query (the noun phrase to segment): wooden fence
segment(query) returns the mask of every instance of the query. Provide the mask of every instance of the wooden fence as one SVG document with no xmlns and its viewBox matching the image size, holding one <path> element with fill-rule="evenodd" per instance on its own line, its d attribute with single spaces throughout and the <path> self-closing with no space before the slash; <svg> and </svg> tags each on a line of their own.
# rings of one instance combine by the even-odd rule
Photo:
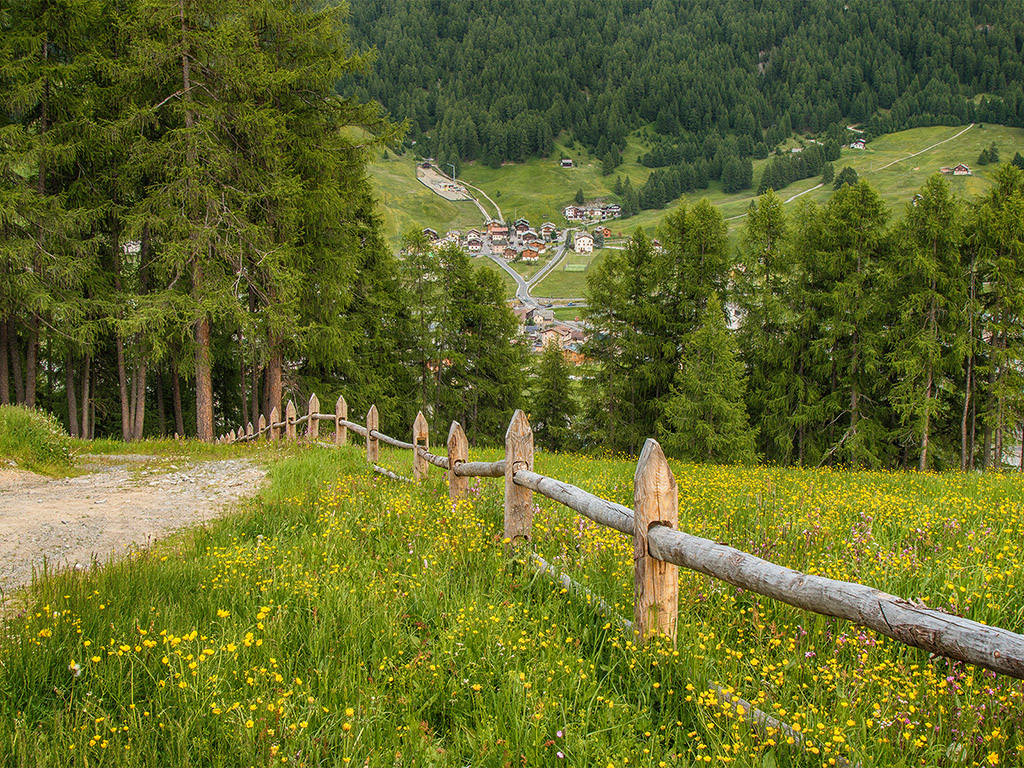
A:
<svg viewBox="0 0 1024 768">
<path fill-rule="evenodd" d="M 1024 636 L 947 613 L 866 586 L 799 572 L 769 562 L 726 545 L 678 531 L 678 495 L 676 482 L 658 442 L 646 440 L 635 472 L 633 509 L 606 500 L 568 483 L 534 472 L 533 434 L 524 412 L 516 410 L 505 436 L 505 459 L 493 462 L 470 462 L 465 431 L 454 421 L 447 435 L 447 457 L 431 453 L 427 420 L 418 413 L 408 443 L 379 432 L 379 415 L 375 404 L 367 413 L 365 426 L 348 420 L 347 401 L 339 396 L 333 414 L 320 414 L 318 398 L 312 395 L 305 416 L 297 418 L 294 404 L 289 402 L 282 422 L 275 408 L 269 422 L 232 431 L 220 439 L 225 442 L 280 439 L 282 429 L 287 440 L 298 440 L 297 427 L 305 425 L 305 440 L 318 441 L 320 422 L 334 422 L 333 444 L 338 447 L 347 443 L 349 429 L 365 438 L 367 460 L 379 474 L 398 480 L 417 483 L 426 477 L 430 464 L 446 471 L 450 497 L 454 500 L 465 495 L 468 477 L 504 477 L 504 540 L 511 549 L 532 539 L 532 495 L 536 493 L 559 502 L 597 523 L 634 538 L 634 629 L 642 640 L 661 633 L 675 641 L 678 610 L 678 567 L 687 568 L 802 609 L 862 625 L 905 644 L 933 653 L 973 664 L 1024 680 Z M 413 452 L 412 478 L 405 478 L 377 465 L 380 442 Z"/>
</svg>

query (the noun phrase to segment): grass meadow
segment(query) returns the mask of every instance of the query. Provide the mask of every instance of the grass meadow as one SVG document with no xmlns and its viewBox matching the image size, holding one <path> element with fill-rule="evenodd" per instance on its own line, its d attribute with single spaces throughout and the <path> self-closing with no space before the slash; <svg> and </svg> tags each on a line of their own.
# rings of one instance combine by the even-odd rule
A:
<svg viewBox="0 0 1024 768">
<path fill-rule="evenodd" d="M 586 275 L 604 260 L 607 249 L 597 249 L 589 254 L 579 254 L 569 251 L 563 261 L 542 279 L 533 289 L 532 293 L 536 296 L 578 298 L 583 297 L 586 291 Z M 569 266 L 585 266 L 584 271 L 575 271 Z"/>
<path fill-rule="evenodd" d="M 468 498 L 451 506 L 440 470 L 417 487 L 369 473 L 360 447 L 282 451 L 253 445 L 235 452 L 271 462 L 269 483 L 260 497 L 205 527 L 171 537 L 128 559 L 90 570 L 43 577 L 8 607 L 0 634 L 0 765 L 9 766 L 658 766 L 819 766 L 849 761 L 866 766 L 1018 766 L 1024 759 L 1022 683 L 920 652 L 844 622 L 817 617 L 691 573 L 680 573 L 679 641 L 638 648 L 615 620 L 503 553 L 501 480 L 475 480 Z M 680 486 L 680 527 L 804 571 L 863 582 L 962 615 L 1018 631 L 1024 626 L 1020 539 L 1024 531 L 1024 485 L 1018 475 L 899 474 L 672 465 Z M 632 541 L 535 496 L 534 549 L 628 617 L 632 614 Z M 634 458 L 537 454 L 536 468 L 608 498 L 630 504 Z M 797 751 L 782 733 L 758 734 L 710 689 L 722 686 L 805 734 L 806 750 Z M 409 476 L 410 453 L 382 451 L 382 464 Z M 497 451 L 473 451 L 474 458 L 495 458 Z"/>
</svg>

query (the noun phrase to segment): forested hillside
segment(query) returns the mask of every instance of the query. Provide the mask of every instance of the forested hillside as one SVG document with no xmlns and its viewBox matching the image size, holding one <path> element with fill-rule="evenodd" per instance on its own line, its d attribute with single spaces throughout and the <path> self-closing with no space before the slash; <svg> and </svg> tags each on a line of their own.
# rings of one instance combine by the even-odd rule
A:
<svg viewBox="0 0 1024 768">
<path fill-rule="evenodd" d="M 779 196 L 770 191 L 751 204 L 735 250 L 729 244 L 722 214 L 705 200 L 671 211 L 660 230 L 661 249 L 639 231 L 622 251 L 611 251 L 588 279 L 586 316 L 593 333 L 584 350 L 592 364 L 578 435 L 617 449 L 636 452 L 646 437 L 657 433 L 668 451 L 694 461 L 761 460 L 781 464 L 973 469 L 1020 461 L 1020 427 L 1024 415 L 1024 171 L 1007 163 L 997 169 L 994 188 L 969 204 L 953 194 L 948 178 L 934 174 L 894 221 L 878 192 L 866 181 L 840 186 L 824 205 L 802 200 L 788 216 Z"/>
<path fill-rule="evenodd" d="M 927 0 L 788 0 L 764 4 L 747 0 L 700 0 L 685 3 L 643 0 L 351 0 L 351 27 L 356 44 L 377 47 L 373 73 L 360 85 L 362 96 L 379 99 L 397 118 L 408 118 L 420 153 L 448 162 L 482 159 L 492 164 L 550 152 L 553 138 L 565 130 L 614 168 L 630 131 L 651 123 L 663 143 L 646 160 L 651 167 L 704 158 L 717 179 L 727 159 L 761 155 L 793 132 L 834 133 L 849 122 L 863 124 L 870 135 L 924 125 L 987 122 L 1024 126 L 1024 15 L 1019 2 L 950 3 Z"/>
<path fill-rule="evenodd" d="M 365 169 L 368 153 L 398 139 L 400 132 L 373 104 L 337 94 L 338 81 L 366 69 L 367 60 L 350 49 L 342 8 L 314 8 L 281 0 L 212 4 L 187 0 L 72 0 L 64 4 L 26 0 L 6 6 L 0 20 L 0 402 L 40 407 L 58 415 L 74 436 L 120 435 L 126 440 L 176 432 L 210 440 L 215 433 L 281 409 L 284 394 L 301 396 L 308 381 L 324 396 L 344 391 L 356 410 L 377 401 L 390 419 L 408 423 L 406 410 L 418 407 L 408 396 L 420 386 L 405 364 L 423 358 L 416 343 L 446 344 L 428 354 L 461 361 L 457 379 L 439 373 L 421 389 L 437 412 L 462 419 L 470 429 L 512 406 L 504 397 L 521 389 L 510 338 L 514 324 L 496 276 L 474 272 L 466 254 L 454 253 L 444 262 L 452 291 L 435 291 L 430 312 L 444 312 L 446 336 L 412 336 L 416 320 L 397 260 L 385 240 Z M 491 348 L 469 347 L 483 326 Z"/>
</svg>

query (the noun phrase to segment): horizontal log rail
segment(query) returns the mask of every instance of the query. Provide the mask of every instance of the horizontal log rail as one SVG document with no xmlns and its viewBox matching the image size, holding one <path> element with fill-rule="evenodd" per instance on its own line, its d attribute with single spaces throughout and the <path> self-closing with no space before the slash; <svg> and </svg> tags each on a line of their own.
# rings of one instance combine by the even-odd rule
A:
<svg viewBox="0 0 1024 768">
<path fill-rule="evenodd" d="M 394 480 L 409 483 L 415 482 L 409 478 L 401 476 L 385 468 L 378 465 L 373 465 L 373 470 L 377 473 Z"/>
<path fill-rule="evenodd" d="M 454 473 L 460 477 L 490 477 L 495 478 L 505 476 L 505 460 L 501 460 L 493 462 L 463 462 L 457 463 L 454 469 Z"/>
<path fill-rule="evenodd" d="M 597 523 L 614 529 L 629 536 L 633 536 L 633 511 L 627 507 L 604 499 L 565 482 L 521 469 L 513 475 L 513 480 L 516 484 L 527 488 L 548 498 L 561 503 Z"/>
<path fill-rule="evenodd" d="M 936 654 L 978 665 L 1020 679 L 1024 679 L 1024 636 L 1013 632 L 942 612 L 861 584 L 807 574 L 772 563 L 729 546 L 679 531 L 656 526 L 647 532 L 648 545 L 653 556 L 665 562 L 700 572 L 742 588 L 801 609 L 850 621 L 908 645 Z"/>
<path fill-rule="evenodd" d="M 372 430 L 370 435 L 384 443 L 396 448 L 408 450 L 412 450 L 416 447 L 411 443 L 405 442 L 389 436 L 376 430 Z"/>
<path fill-rule="evenodd" d="M 445 470 L 449 470 L 450 466 L 448 457 L 436 455 L 422 448 L 418 449 L 419 455 L 423 457 L 428 463 Z"/>
</svg>

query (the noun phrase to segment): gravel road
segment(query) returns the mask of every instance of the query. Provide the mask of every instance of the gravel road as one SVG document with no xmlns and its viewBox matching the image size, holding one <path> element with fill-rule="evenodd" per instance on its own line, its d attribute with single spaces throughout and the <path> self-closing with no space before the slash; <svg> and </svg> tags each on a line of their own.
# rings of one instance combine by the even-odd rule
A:
<svg viewBox="0 0 1024 768">
<path fill-rule="evenodd" d="M 50 568 L 88 566 L 93 558 L 105 559 L 148 544 L 153 539 L 173 530 L 201 523 L 220 515 L 229 504 L 257 492 L 266 472 L 249 460 L 191 461 L 150 456 L 128 455 L 124 456 L 87 456 L 78 466 L 87 473 L 73 478 L 51 479 L 18 469 L 0 468 L 0 591 L 5 598 L 10 590 L 31 583 L 33 569 L 40 570 L 45 559 Z"/>
</svg>

